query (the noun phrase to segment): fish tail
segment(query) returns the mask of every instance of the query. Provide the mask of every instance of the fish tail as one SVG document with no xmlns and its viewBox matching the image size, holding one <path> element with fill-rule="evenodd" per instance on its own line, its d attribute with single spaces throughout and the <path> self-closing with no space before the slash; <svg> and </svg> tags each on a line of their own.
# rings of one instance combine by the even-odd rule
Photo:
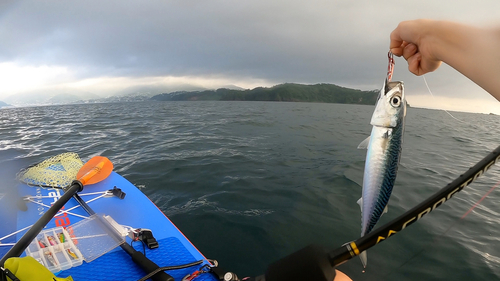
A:
<svg viewBox="0 0 500 281">
<path fill-rule="evenodd" d="M 367 262 L 367 255 L 366 251 L 363 251 L 359 256 L 363 265 L 364 268 L 366 268 Z"/>
</svg>

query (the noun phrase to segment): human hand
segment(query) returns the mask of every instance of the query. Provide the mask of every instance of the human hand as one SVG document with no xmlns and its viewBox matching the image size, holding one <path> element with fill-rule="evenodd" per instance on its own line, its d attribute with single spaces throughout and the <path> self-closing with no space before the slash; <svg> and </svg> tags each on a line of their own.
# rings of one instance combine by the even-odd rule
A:
<svg viewBox="0 0 500 281">
<path fill-rule="evenodd" d="M 342 272 L 338 270 L 334 270 L 336 271 L 336 275 L 333 281 L 352 281 L 352 279 L 350 278 Z"/>
<path fill-rule="evenodd" d="M 439 46 L 433 46 L 434 41 L 433 39 L 435 27 L 441 24 L 441 22 L 429 20 L 413 20 L 411 21 L 403 21 L 398 26 L 390 35 L 390 51 L 395 55 L 399 57 L 402 56 L 407 60 L 409 71 L 418 76 L 436 70 L 441 64 L 441 60 L 437 57 L 435 48 Z"/>
</svg>

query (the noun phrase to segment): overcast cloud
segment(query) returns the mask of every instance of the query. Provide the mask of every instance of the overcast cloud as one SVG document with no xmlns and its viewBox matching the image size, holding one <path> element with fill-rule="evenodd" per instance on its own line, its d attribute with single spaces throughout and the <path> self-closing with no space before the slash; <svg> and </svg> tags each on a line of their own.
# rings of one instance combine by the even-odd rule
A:
<svg viewBox="0 0 500 281">
<path fill-rule="evenodd" d="M 500 24 L 500 1 L 434 1 L 417 0 L 405 1 L 319 1 L 223 0 L 121 1 L 1 1 L 0 9 L 0 99 L 19 93 L 43 91 L 89 92 L 100 95 L 108 95 L 136 85 L 164 85 L 167 91 L 178 85 L 190 84 L 208 88 L 231 84 L 246 88 L 272 85 L 285 82 L 308 83 L 331 83 L 361 89 L 379 89 L 385 76 L 390 32 L 403 20 L 418 18 L 448 19 L 477 25 Z M 431 99 L 422 78 L 409 74 L 404 59 L 397 59 L 394 79 L 405 81 L 409 102 L 419 106 L 436 107 L 472 111 L 491 111 L 500 113 L 500 105 L 481 89 L 449 67 L 444 67 L 426 76 L 433 93 L 441 99 Z M 453 107 L 466 105 L 466 99 L 484 100 L 483 105 L 493 107 L 484 110 Z"/>
</svg>

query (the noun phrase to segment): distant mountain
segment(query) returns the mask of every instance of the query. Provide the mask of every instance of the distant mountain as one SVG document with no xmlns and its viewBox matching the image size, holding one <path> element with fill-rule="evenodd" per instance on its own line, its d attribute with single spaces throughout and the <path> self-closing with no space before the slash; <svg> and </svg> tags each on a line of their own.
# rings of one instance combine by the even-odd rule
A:
<svg viewBox="0 0 500 281">
<path fill-rule="evenodd" d="M 131 95 L 117 96 L 112 96 L 104 98 L 87 100 L 83 101 L 79 101 L 82 103 L 102 103 L 123 102 L 135 102 L 148 101 L 152 98 L 150 96 L 139 94 L 138 95 L 130 94 Z"/>
<path fill-rule="evenodd" d="M 31 105 L 36 104 L 41 104 L 46 100 L 50 98 L 51 97 L 46 97 L 41 95 L 37 95 L 32 93 L 21 93 L 23 94 L 18 94 L 10 96 L 4 99 L 4 101 L 17 106 Z"/>
<path fill-rule="evenodd" d="M 92 93 L 74 90 L 70 91 L 54 91 L 44 92 L 36 91 L 13 95 L 3 99 L 7 102 L 16 106 L 33 106 L 42 105 L 61 104 L 80 103 L 86 100 L 92 99 L 96 99 L 101 98 L 97 95 Z"/>
<path fill-rule="evenodd" d="M 247 89 L 234 85 L 224 85 L 226 86 L 221 86 L 220 89 L 224 89 L 239 90 L 245 90 Z"/>
<path fill-rule="evenodd" d="M 81 98 L 75 95 L 69 94 L 59 94 L 57 95 L 52 97 L 47 100 L 47 103 L 52 104 L 63 104 L 74 103 L 81 100 Z"/>
<path fill-rule="evenodd" d="M 91 93 L 74 90 L 68 91 L 34 92 L 15 95 L 4 99 L 7 102 L 16 106 L 30 106 L 60 104 L 87 103 L 130 102 L 138 102 L 152 100 L 175 101 L 200 100 L 233 101 L 277 101 L 300 102 L 342 103 L 365 104 L 375 104 L 378 93 L 378 90 L 370 91 L 365 91 L 347 88 L 331 84 L 323 84 L 309 85 L 290 83 L 285 83 L 268 88 L 264 87 L 260 87 L 252 89 L 245 89 L 232 85 L 228 85 L 216 90 L 209 90 L 191 85 L 180 85 L 172 86 L 172 89 L 183 89 L 168 93 L 158 94 L 171 87 L 156 85 L 146 85 L 130 87 L 114 95 L 103 98 Z"/>
<path fill-rule="evenodd" d="M 64 88 L 56 88 L 52 89 L 36 90 L 13 95 L 4 99 L 5 102 L 17 106 L 34 106 L 60 104 L 87 103 L 127 102 L 136 102 L 150 100 L 151 97 L 168 91 L 176 91 L 180 90 L 193 91 L 201 91 L 207 89 L 194 85 L 179 83 L 172 85 L 161 84 L 143 85 L 138 85 L 125 88 L 106 97 L 92 93 L 76 89 Z"/>
<path fill-rule="evenodd" d="M 3 107 L 11 106 L 11 105 L 6 103 L 2 101 L 0 101 L 0 108 Z"/>
<path fill-rule="evenodd" d="M 206 90 L 206 88 L 201 87 L 188 84 L 179 84 L 168 86 L 170 85 L 157 84 L 159 85 L 142 85 L 132 86 L 118 92 L 113 95 L 114 96 L 122 97 L 127 96 L 144 96 L 151 97 L 163 93 L 167 91 L 199 91 Z"/>
<path fill-rule="evenodd" d="M 379 90 L 365 91 L 347 88 L 331 84 L 325 84 L 307 85 L 291 83 L 285 83 L 268 88 L 262 87 L 255 88 L 251 90 L 236 90 L 220 88 L 216 90 L 194 91 L 184 91 L 160 94 L 152 97 L 151 100 L 168 101 L 182 101 L 205 100 L 228 101 L 277 101 L 300 102 L 344 103 L 355 104 L 362 104 L 375 105 Z"/>
</svg>

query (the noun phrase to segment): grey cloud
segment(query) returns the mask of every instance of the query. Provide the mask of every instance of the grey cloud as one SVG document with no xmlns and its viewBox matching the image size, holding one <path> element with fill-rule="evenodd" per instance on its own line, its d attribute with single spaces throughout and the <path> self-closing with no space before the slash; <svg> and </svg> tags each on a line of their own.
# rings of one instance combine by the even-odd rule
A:
<svg viewBox="0 0 500 281">
<path fill-rule="evenodd" d="M 216 73 L 281 80 L 324 80 L 332 77 L 332 69 L 339 67 L 346 69 L 352 68 L 361 49 L 348 43 L 344 35 L 354 28 L 350 23 L 336 22 L 333 9 L 331 18 L 320 18 L 315 14 L 317 7 L 308 11 L 291 2 L 252 2 L 208 1 L 204 2 L 186 1 L 111 2 L 48 2 L 18 4 L 10 14 L 2 19 L 1 36 L 10 40 L 1 47 L 2 59 L 19 61 L 29 64 L 50 64 L 75 66 L 87 71 L 87 75 L 199 75 Z M 387 40 L 382 40 L 377 47 L 383 51 Z"/>
<path fill-rule="evenodd" d="M 0 31 L 0 60 L 5 61 L 14 61 L 28 65 L 61 65 L 76 70 L 79 78 L 106 76 L 203 76 L 218 75 L 236 78 L 254 78 L 280 82 L 297 82 L 308 83 L 329 82 L 344 85 L 362 85 L 366 88 L 377 88 L 384 76 L 389 33 L 403 19 L 440 15 L 449 18 L 460 17 L 471 10 L 466 7 L 458 7 L 456 1 L 429 2 L 423 5 L 421 1 L 407 1 L 399 5 L 392 1 L 297 1 L 243 1 L 171 1 L 36 1 L 20 2 L 1 6 Z M 454 11 L 445 10 L 444 5 L 454 5 Z M 497 1 L 491 0 L 490 4 L 498 6 Z"/>
</svg>

